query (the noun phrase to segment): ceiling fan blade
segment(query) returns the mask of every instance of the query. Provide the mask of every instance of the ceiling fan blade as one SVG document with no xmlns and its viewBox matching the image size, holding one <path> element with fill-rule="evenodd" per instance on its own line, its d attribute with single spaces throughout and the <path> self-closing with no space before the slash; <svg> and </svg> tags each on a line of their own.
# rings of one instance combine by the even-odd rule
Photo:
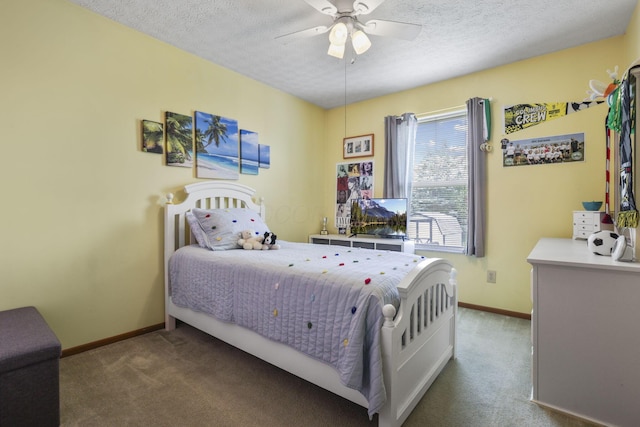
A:
<svg viewBox="0 0 640 427">
<path fill-rule="evenodd" d="M 276 37 L 276 41 L 277 40 L 285 42 L 285 43 L 295 39 L 311 37 L 317 35 L 325 33 L 329 31 L 329 27 L 325 26 L 318 26 L 311 28 L 282 35 Z"/>
<path fill-rule="evenodd" d="M 365 15 L 370 13 L 380 5 L 385 0 L 355 0 L 353 4 L 353 10 L 356 14 L 361 15 Z"/>
<path fill-rule="evenodd" d="M 422 25 L 418 24 L 406 23 L 383 20 L 370 20 L 363 24 L 362 25 L 364 31 L 368 34 L 380 36 L 388 36 L 405 40 L 412 40 L 416 38 L 422 29 Z"/>
<path fill-rule="evenodd" d="M 335 5 L 331 3 L 327 0 L 303 0 L 308 4 L 320 12 L 327 15 L 334 16 L 336 15 L 338 11 Z"/>
</svg>

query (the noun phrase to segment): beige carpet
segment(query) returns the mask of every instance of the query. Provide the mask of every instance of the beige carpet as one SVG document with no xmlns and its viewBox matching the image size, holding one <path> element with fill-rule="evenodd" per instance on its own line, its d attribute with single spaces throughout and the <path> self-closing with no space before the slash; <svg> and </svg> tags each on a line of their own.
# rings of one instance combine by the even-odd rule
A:
<svg viewBox="0 0 640 427">
<path fill-rule="evenodd" d="M 60 369 L 61 393 L 61 422 L 64 426 L 377 426 L 377 418 L 370 422 L 365 409 L 304 381 L 190 327 L 182 324 L 173 332 L 158 331 L 62 359 Z M 541 408 L 530 402 L 530 321 L 467 309 L 459 309 L 458 358 L 450 362 L 406 422 L 405 426 L 585 426 L 590 424 Z"/>
</svg>

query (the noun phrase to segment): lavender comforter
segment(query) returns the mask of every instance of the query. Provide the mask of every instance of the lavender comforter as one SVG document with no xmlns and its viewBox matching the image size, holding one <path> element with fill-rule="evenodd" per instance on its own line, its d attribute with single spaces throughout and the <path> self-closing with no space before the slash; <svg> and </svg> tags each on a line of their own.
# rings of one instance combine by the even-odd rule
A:
<svg viewBox="0 0 640 427">
<path fill-rule="evenodd" d="M 312 357 L 328 363 L 336 368 L 343 384 L 361 392 L 369 402 L 369 416 L 378 412 L 387 399 L 383 380 L 380 339 L 383 318 L 381 309 L 384 304 L 400 304 L 396 286 L 409 271 L 421 260 L 420 256 L 394 252 L 300 243 L 280 242 L 281 249 L 264 251 L 247 250 L 210 251 L 194 245 L 180 248 L 169 261 L 169 274 L 173 304 L 209 314 L 222 321 L 234 323 L 250 329 L 272 340 L 286 344 Z"/>
</svg>

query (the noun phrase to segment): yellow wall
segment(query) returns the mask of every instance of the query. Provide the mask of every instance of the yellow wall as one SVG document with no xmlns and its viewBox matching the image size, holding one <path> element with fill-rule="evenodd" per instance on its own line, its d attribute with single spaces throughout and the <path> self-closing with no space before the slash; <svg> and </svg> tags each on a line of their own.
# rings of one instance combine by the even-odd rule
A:
<svg viewBox="0 0 640 427">
<path fill-rule="evenodd" d="M 383 116 L 411 111 L 422 113 L 460 105 L 472 96 L 493 97 L 493 115 L 497 118 L 503 104 L 583 99 L 589 78 L 607 79 L 605 70 L 617 64 L 624 69 L 632 57 L 638 57 L 638 17 L 635 13 L 629 35 L 348 106 L 348 123 L 345 131 L 343 107 L 326 111 L 117 24 L 63 0 L 5 0 L 0 18 L 0 114 L 3 160 L 0 175 L 3 190 L 0 214 L 0 310 L 32 304 L 39 308 L 60 339 L 65 349 L 163 322 L 162 231 L 162 196 L 167 192 L 177 192 L 185 184 L 198 181 L 191 170 L 164 166 L 161 156 L 140 152 L 140 119 L 160 121 L 165 111 L 187 114 L 199 110 L 237 119 L 241 128 L 259 132 L 260 142 L 271 146 L 272 166 L 257 176 L 241 175 L 239 182 L 255 188 L 267 204 L 267 222 L 283 240 L 305 241 L 309 233 L 319 231 L 321 216 L 333 216 L 335 192 L 335 164 L 342 161 L 342 137 L 375 132 L 376 193 L 381 194 L 384 138 Z M 540 236 L 571 236 L 571 210 L 580 208 L 580 200 L 602 199 L 604 170 L 602 124 L 606 106 L 601 106 L 513 135 L 511 139 L 585 131 L 588 156 L 583 164 L 502 169 L 499 151 L 489 155 L 488 245 L 486 259 L 447 255 L 460 271 L 461 301 L 523 312 L 530 310 L 527 254 Z M 486 269 L 498 270 L 498 284 L 485 284 Z M 494 144 L 502 137 L 499 124 L 493 132 Z"/>
<path fill-rule="evenodd" d="M 626 29 L 624 38 L 625 54 L 625 65 L 629 66 L 639 60 L 640 60 L 640 8 L 637 6 L 631 17 L 629 25 Z"/>
<path fill-rule="evenodd" d="M 505 135 L 500 114 L 503 106 L 521 103 L 581 101 L 585 98 L 589 79 L 610 81 L 606 70 L 618 65 L 623 71 L 628 65 L 625 53 L 628 48 L 638 57 L 637 29 L 633 35 L 617 37 L 446 81 L 348 106 L 347 135 L 374 133 L 376 144 L 375 157 L 376 166 L 375 195 L 381 197 L 383 183 L 382 168 L 384 160 L 384 131 L 383 118 L 388 115 L 409 112 L 420 114 L 464 105 L 467 99 L 473 97 L 492 98 L 493 129 L 492 134 L 493 152 L 488 155 L 487 237 L 486 258 L 477 258 L 439 252 L 428 252 L 424 255 L 450 259 L 459 271 L 459 297 L 463 302 L 523 313 L 531 312 L 528 254 L 540 237 L 572 237 L 572 210 L 582 210 L 581 200 L 604 200 L 605 154 L 604 121 L 608 109 L 605 104 L 513 134 Z M 573 133 L 584 132 L 586 140 L 585 162 L 565 165 L 546 165 L 503 169 L 499 141 L 505 137 L 514 140 Z M 329 110 L 328 140 L 338 146 L 345 133 L 344 107 Z M 335 183 L 328 179 L 325 183 L 326 202 L 325 213 L 331 213 L 334 205 Z M 327 170 L 335 170 L 335 163 L 344 161 L 339 147 L 327 158 Z M 497 271 L 497 284 L 486 283 L 487 269 Z M 357 62 L 347 72 L 350 79 L 358 78 Z M 627 47 L 627 38 L 633 38 L 634 47 Z"/>
<path fill-rule="evenodd" d="M 0 212 L 0 310 L 27 305 L 37 306 L 67 348 L 163 322 L 162 223 L 161 197 L 167 192 L 177 192 L 186 184 L 197 181 L 191 169 L 163 166 L 162 156 L 140 151 L 140 119 L 160 121 L 165 110 L 189 115 L 198 110 L 237 119 L 241 128 L 258 132 L 261 143 L 271 145 L 272 165 L 257 176 L 242 175 L 239 182 L 254 187 L 267 202 L 267 221 L 280 237 L 292 240 L 304 240 L 309 232 L 309 217 L 317 221 L 322 202 L 310 190 L 322 172 L 325 111 L 294 97 L 244 77 L 117 24 L 63 0 L 7 0 L 0 15 L 0 122 L 2 126 L 2 208 Z"/>
</svg>

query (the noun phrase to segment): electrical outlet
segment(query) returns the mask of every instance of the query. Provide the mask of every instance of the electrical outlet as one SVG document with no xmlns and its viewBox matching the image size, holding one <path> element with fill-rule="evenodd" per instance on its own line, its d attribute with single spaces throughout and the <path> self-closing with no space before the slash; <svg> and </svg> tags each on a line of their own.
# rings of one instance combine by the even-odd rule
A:
<svg viewBox="0 0 640 427">
<path fill-rule="evenodd" d="M 487 273 L 487 282 L 490 283 L 496 283 L 496 278 L 497 274 L 496 271 L 492 270 L 488 270 Z"/>
</svg>

